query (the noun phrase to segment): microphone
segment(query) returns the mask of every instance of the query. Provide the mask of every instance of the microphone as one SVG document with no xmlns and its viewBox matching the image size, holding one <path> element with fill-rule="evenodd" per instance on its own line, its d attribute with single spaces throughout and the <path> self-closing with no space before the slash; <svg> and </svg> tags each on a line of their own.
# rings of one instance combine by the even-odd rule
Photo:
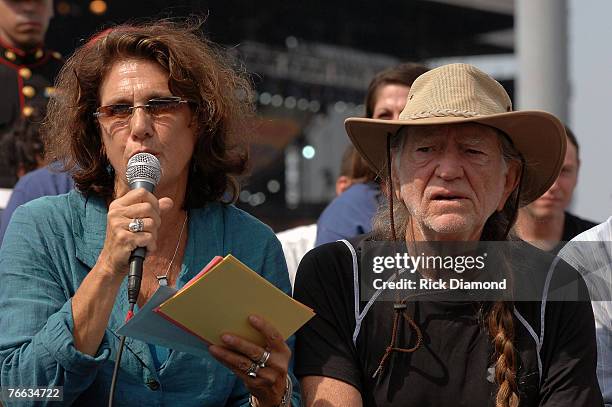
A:
<svg viewBox="0 0 612 407">
<path fill-rule="evenodd" d="M 137 153 L 128 160 L 126 171 L 126 178 L 131 189 L 143 188 L 152 193 L 161 178 L 161 166 L 159 160 L 153 155 L 149 153 Z M 135 304 L 140 291 L 143 267 L 143 263 L 146 255 L 146 247 L 137 247 L 131 254 L 129 260 L 128 287 L 128 299 L 130 304 Z"/>
</svg>

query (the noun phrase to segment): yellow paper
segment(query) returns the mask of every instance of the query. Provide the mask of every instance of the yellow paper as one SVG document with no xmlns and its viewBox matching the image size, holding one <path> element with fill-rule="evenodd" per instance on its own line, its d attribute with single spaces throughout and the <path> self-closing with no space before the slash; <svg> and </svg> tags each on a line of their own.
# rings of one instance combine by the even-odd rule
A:
<svg viewBox="0 0 612 407">
<path fill-rule="evenodd" d="M 248 321 L 248 315 L 258 315 L 273 324 L 285 340 L 292 335 L 305 323 L 314 316 L 314 311 L 290 297 L 234 257 L 230 254 L 188 287 L 180 291 L 174 296 L 161 304 L 158 311 L 177 324 L 213 344 L 222 344 L 220 336 L 225 333 L 231 333 L 264 347 L 266 343 L 264 338 Z"/>
</svg>

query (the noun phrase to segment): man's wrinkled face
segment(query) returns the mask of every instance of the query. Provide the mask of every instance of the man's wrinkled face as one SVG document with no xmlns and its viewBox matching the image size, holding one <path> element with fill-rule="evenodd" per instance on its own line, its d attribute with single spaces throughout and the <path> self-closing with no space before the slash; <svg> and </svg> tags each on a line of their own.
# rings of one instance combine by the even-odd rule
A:
<svg viewBox="0 0 612 407">
<path fill-rule="evenodd" d="M 38 46 L 42 44 L 50 21 L 53 15 L 53 4 L 52 0 L 0 0 L 0 37 L 8 46 L 24 49 L 29 49 Z"/>
<path fill-rule="evenodd" d="M 487 219 L 497 210 L 501 210 L 518 181 L 518 165 L 513 162 L 507 163 L 503 156 L 500 138 L 494 129 L 478 124 L 458 124 L 423 127 L 414 127 L 402 130 L 404 138 L 394 158 L 394 183 L 399 186 L 396 193 L 406 206 L 412 218 L 412 232 L 416 240 L 478 240 Z"/>
</svg>

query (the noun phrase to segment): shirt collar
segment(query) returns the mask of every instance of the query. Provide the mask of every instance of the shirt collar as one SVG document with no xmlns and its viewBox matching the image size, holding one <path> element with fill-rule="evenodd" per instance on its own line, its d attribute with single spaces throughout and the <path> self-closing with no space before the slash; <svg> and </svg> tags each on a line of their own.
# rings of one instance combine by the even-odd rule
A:
<svg viewBox="0 0 612 407">
<path fill-rule="evenodd" d="M 13 47 L 0 40 L 0 57 L 12 64 L 17 66 L 33 64 L 45 58 L 46 52 L 42 44 L 27 51 L 16 47 Z"/>
<path fill-rule="evenodd" d="M 71 208 L 72 226 L 75 237 L 76 257 L 90 268 L 94 266 L 101 251 L 104 243 L 106 232 L 106 221 L 107 209 L 106 204 L 103 199 L 92 195 L 86 196 L 75 190 L 70 193 L 69 200 Z"/>
</svg>

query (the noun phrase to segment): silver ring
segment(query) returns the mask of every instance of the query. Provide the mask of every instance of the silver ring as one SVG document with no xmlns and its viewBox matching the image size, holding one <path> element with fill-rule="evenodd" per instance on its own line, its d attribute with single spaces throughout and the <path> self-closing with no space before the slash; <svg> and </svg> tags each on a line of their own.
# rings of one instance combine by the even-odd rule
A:
<svg viewBox="0 0 612 407">
<path fill-rule="evenodd" d="M 256 378 L 257 376 L 257 371 L 259 370 L 260 366 L 255 362 L 254 361 L 246 371 L 245 373 L 250 377 L 252 378 Z"/>
<path fill-rule="evenodd" d="M 139 218 L 135 218 L 129 223 L 128 228 L 131 232 L 136 233 L 144 231 L 144 221 Z"/>
<path fill-rule="evenodd" d="M 264 351 L 262 355 L 256 362 L 259 366 L 260 368 L 264 368 L 271 355 L 271 354 L 269 351 L 265 350 Z"/>
</svg>

